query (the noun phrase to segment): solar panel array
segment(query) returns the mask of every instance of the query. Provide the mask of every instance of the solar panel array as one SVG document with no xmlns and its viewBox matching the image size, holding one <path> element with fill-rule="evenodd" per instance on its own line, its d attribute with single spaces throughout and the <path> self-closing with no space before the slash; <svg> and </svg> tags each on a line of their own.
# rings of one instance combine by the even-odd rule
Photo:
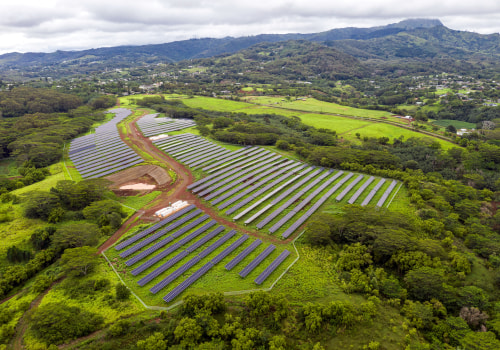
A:
<svg viewBox="0 0 500 350">
<path fill-rule="evenodd" d="M 195 168 L 207 162 L 213 162 L 230 157 L 233 153 L 225 148 L 209 141 L 200 136 L 187 133 L 168 137 L 152 141 L 155 146 L 177 160 L 191 167 Z"/>
<path fill-rule="evenodd" d="M 143 160 L 126 144 L 121 139 L 119 132 L 116 125 L 131 114 L 130 110 L 122 108 L 118 108 L 107 112 L 114 113 L 115 117 L 106 123 L 96 128 L 94 133 L 77 138 L 71 142 L 68 153 L 71 160 L 75 167 L 83 178 L 95 178 L 105 176 L 143 162 Z"/>
<path fill-rule="evenodd" d="M 151 293 L 155 294 L 173 284 L 184 275 L 188 275 L 185 279 L 171 289 L 163 299 L 168 302 L 172 301 L 187 288 L 204 275 L 213 267 L 232 254 L 248 240 L 249 235 L 239 235 L 234 229 L 224 233 L 225 229 L 193 205 L 188 205 L 148 228 L 139 232 L 116 245 L 116 250 L 122 252 L 117 255 L 128 259 L 125 263 L 129 268 L 143 260 L 144 262 L 130 271 L 133 276 L 144 275 L 137 280 L 138 286 L 145 286 L 151 282 L 155 283 L 150 288 Z M 228 263 L 234 266 L 243 260 L 263 242 L 257 239 L 237 255 Z M 258 259 L 254 259 L 242 274 L 248 274 L 274 250 L 275 246 L 269 246 L 260 253 Z M 193 268 L 193 273 L 189 275 Z"/>
<path fill-rule="evenodd" d="M 170 118 L 166 117 L 158 118 L 158 114 L 149 114 L 139 119 L 136 123 L 139 128 L 144 136 L 148 137 L 158 135 L 191 127 L 195 126 L 197 124 L 191 119 L 184 119 Z"/>
<path fill-rule="evenodd" d="M 309 205 L 313 206 L 319 201 L 316 197 L 332 183 L 336 182 L 337 186 L 332 194 L 346 183 L 346 187 L 335 197 L 338 202 L 342 200 L 363 181 L 364 175 L 359 175 L 352 180 L 352 173 L 341 179 L 342 171 L 335 172 L 331 169 L 311 167 L 299 162 L 283 158 L 277 154 L 259 147 L 246 147 L 234 152 L 226 150 L 219 156 L 211 156 L 221 151 L 205 150 L 211 143 L 194 135 L 185 134 L 176 136 L 169 141 L 164 141 L 158 146 L 175 157 L 181 156 L 190 158 L 196 157 L 196 163 L 187 164 L 194 165 L 209 173 L 204 177 L 189 185 L 188 189 L 207 200 L 228 215 L 233 215 L 233 220 L 237 221 L 243 218 L 246 225 L 250 224 L 270 210 L 276 205 L 281 205 L 255 224 L 258 229 L 262 229 L 270 223 L 269 233 L 274 233 L 289 223 L 294 216 Z M 369 178 L 348 201 L 352 203 L 370 186 L 373 179 Z M 206 160 L 204 155 L 209 155 Z M 220 147 L 213 145 L 209 147 Z M 177 159 L 182 161 L 187 159 Z M 198 152 L 207 152 L 202 154 Z"/>
</svg>

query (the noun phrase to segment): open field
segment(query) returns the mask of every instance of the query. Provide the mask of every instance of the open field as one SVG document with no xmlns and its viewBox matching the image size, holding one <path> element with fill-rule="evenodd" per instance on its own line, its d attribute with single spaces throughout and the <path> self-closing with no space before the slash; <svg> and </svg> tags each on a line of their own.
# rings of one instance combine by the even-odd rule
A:
<svg viewBox="0 0 500 350">
<path fill-rule="evenodd" d="M 317 113 L 312 112 L 336 113 L 342 111 L 352 116 L 376 118 L 383 120 L 389 117 L 391 121 L 407 124 L 407 122 L 400 119 L 390 117 L 390 112 L 373 111 L 337 105 L 312 99 L 305 101 L 282 102 L 284 107 L 288 108 L 292 104 L 296 112 L 292 110 L 269 107 L 260 108 L 258 106 L 242 102 L 204 97 L 194 97 L 194 98 L 182 100 L 189 107 L 229 112 L 235 112 L 251 114 L 263 114 L 265 113 L 299 117 L 303 123 L 319 128 L 325 128 L 336 131 L 342 138 L 355 142 L 359 142 L 355 134 L 359 132 L 361 136 L 374 137 L 389 137 L 391 143 L 394 138 L 402 136 L 406 139 L 414 137 L 438 142 L 444 150 L 457 146 L 455 144 L 444 140 L 386 123 L 379 123 L 367 120 L 348 118 L 339 116 Z M 251 97 L 263 102 L 272 102 L 278 99 L 281 103 L 281 98 L 257 97 Z M 307 105 L 307 101 L 312 101 Z"/>
<path fill-rule="evenodd" d="M 391 117 L 391 113 L 384 111 L 379 111 L 356 108 L 350 107 L 328 102 L 320 101 L 313 98 L 301 98 L 297 100 L 293 99 L 289 101 L 281 97 L 271 97 L 263 96 L 261 97 L 254 97 L 248 98 L 248 101 L 253 103 L 265 105 L 274 105 L 277 107 L 296 110 L 300 111 L 320 113 L 329 113 L 366 118 L 379 119 L 386 119 L 390 118 L 394 122 L 405 122 Z"/>
<path fill-rule="evenodd" d="M 476 124 L 463 121 L 455 120 L 441 119 L 443 120 L 435 120 L 431 121 L 431 123 L 442 127 L 448 127 L 446 126 L 452 125 L 457 129 L 466 128 L 464 129 L 469 129 L 476 128 Z"/>
</svg>

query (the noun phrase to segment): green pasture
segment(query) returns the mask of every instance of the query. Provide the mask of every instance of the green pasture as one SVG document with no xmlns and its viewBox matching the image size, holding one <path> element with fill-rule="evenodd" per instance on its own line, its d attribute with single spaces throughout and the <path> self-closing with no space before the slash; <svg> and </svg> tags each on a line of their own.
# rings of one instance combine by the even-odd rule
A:
<svg viewBox="0 0 500 350">
<path fill-rule="evenodd" d="M 450 125 L 453 125 L 456 129 L 460 129 L 464 128 L 467 129 L 471 129 L 476 128 L 476 124 L 463 121 L 455 120 L 444 119 L 440 120 L 434 120 L 430 123 L 437 125 L 441 127 L 446 127 Z"/>
<path fill-rule="evenodd" d="M 252 97 L 248 99 L 253 103 L 265 105 L 273 105 L 280 108 L 285 108 L 307 112 L 340 114 L 341 115 L 353 116 L 365 118 L 380 119 L 385 119 L 391 117 L 391 113 L 384 111 L 378 111 L 362 109 L 317 100 L 313 98 L 306 98 L 292 99 L 288 102 L 285 98 L 279 97 L 273 97 L 264 96 L 260 97 Z M 398 119 L 391 118 L 391 120 L 397 123 Z"/>
<path fill-rule="evenodd" d="M 366 120 L 341 117 L 333 115 L 303 112 L 312 112 L 319 109 L 329 113 L 337 113 L 334 108 L 340 108 L 347 109 L 351 115 L 355 116 L 385 119 L 389 117 L 391 121 L 395 121 L 401 123 L 407 123 L 407 122 L 396 118 L 392 118 L 388 112 L 366 110 L 343 106 L 311 99 L 303 101 L 282 102 L 287 109 L 292 103 L 297 111 L 270 107 L 259 108 L 258 106 L 243 102 L 211 98 L 207 97 L 194 97 L 194 98 L 182 100 L 187 105 L 194 108 L 209 109 L 218 111 L 233 112 L 237 112 L 251 114 L 276 114 L 288 116 L 298 116 L 305 124 L 320 128 L 324 128 L 334 130 L 342 137 L 347 140 L 357 141 L 356 133 L 360 133 L 362 138 L 363 136 L 379 138 L 384 136 L 388 137 L 391 141 L 395 138 L 402 136 L 406 139 L 413 137 L 425 139 L 438 142 L 441 146 L 445 150 L 456 146 L 452 143 L 444 140 L 386 123 L 378 123 Z M 279 100 L 282 103 L 281 98 L 271 97 L 252 97 L 252 101 L 270 102 Z M 322 108 L 331 104 L 328 111 Z M 310 104 L 304 104 L 311 100 Z"/>
<path fill-rule="evenodd" d="M 456 146 L 455 144 L 444 140 L 403 128 L 388 124 L 371 122 L 334 116 L 318 114 L 305 114 L 299 116 L 303 123 L 318 128 L 324 128 L 337 131 L 338 135 L 346 140 L 357 141 L 356 133 L 360 134 L 361 139 L 366 136 L 371 138 L 388 137 L 391 143 L 394 138 L 402 136 L 407 139 L 411 137 L 425 139 L 432 142 L 438 142 L 442 149 L 448 149 Z"/>
</svg>

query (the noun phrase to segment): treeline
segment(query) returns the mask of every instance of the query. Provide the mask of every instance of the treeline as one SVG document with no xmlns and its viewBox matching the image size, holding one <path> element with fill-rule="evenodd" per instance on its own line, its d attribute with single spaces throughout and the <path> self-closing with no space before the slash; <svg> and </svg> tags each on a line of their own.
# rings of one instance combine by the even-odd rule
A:
<svg viewBox="0 0 500 350">
<path fill-rule="evenodd" d="M 201 296 L 189 295 L 185 297 L 182 305 L 174 312 L 162 311 L 157 322 L 151 323 L 137 322 L 126 319 L 120 320 L 109 327 L 106 332 L 106 337 L 98 340 L 94 339 L 82 346 L 86 349 L 113 348 L 149 350 L 186 349 L 305 349 L 322 350 L 329 337 L 336 332 L 344 332 L 362 327 L 371 323 L 376 316 L 380 300 L 374 297 L 363 303 L 356 304 L 345 301 L 333 301 L 324 305 L 311 303 L 301 306 L 292 306 L 284 296 L 259 291 L 250 294 L 240 302 L 228 304 L 221 293 L 210 294 Z M 56 332 L 57 329 L 67 329 L 69 325 L 74 325 L 74 321 L 69 320 L 67 325 L 57 320 L 50 325 L 39 322 L 41 315 L 46 315 L 49 309 L 56 314 L 63 313 L 52 306 L 47 305 L 34 313 L 37 323 L 31 326 L 39 340 L 49 344 L 60 344 L 77 331 L 70 329 L 65 332 Z M 381 345 L 374 341 L 372 346 Z M 77 312 L 76 318 L 81 319 Z M 64 313 L 61 318 L 66 319 Z"/>
<path fill-rule="evenodd" d="M 49 192 L 37 191 L 28 193 L 21 198 L 23 214 L 26 218 L 42 220 L 50 224 L 58 224 L 33 231 L 28 242 L 24 242 L 21 246 L 12 246 L 8 248 L 8 260 L 12 263 L 27 261 L 24 265 L 13 265 L 6 268 L 0 273 L 0 298 L 4 297 L 14 288 L 24 284 L 24 282 L 58 259 L 66 249 L 97 245 L 102 236 L 110 234 L 119 227 L 125 214 L 120 204 L 113 200 L 105 199 L 111 194 L 107 189 L 107 181 L 98 179 L 96 180 L 84 180 L 78 183 L 67 180 L 60 181 Z"/>
<path fill-rule="evenodd" d="M 45 89 L 35 89 L 27 87 L 19 87 L 8 91 L 0 92 L 0 112 L 3 117 L 19 117 L 26 114 L 45 113 L 52 113 L 67 112 L 82 105 L 82 101 L 77 96 L 61 93 L 53 90 Z"/>
</svg>

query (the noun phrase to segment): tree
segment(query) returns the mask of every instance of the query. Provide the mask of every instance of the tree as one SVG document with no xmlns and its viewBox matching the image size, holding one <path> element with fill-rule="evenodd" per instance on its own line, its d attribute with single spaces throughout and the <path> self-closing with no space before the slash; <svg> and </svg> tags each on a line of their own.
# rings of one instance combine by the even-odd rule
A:
<svg viewBox="0 0 500 350">
<path fill-rule="evenodd" d="M 115 227 L 117 224 L 116 215 L 113 216 L 112 214 L 118 214 L 120 218 L 125 215 L 120 204 L 114 201 L 110 200 L 100 200 L 92 203 L 83 209 L 83 214 L 85 218 L 99 224 L 99 222 L 101 227 L 108 225 L 112 220 Z M 121 219 L 118 225 L 118 228 L 121 223 Z"/>
<path fill-rule="evenodd" d="M 366 267 L 372 263 L 372 256 L 368 251 L 367 247 L 358 243 L 357 243 L 347 246 L 340 252 L 338 261 L 337 262 L 337 269 L 343 271 L 350 271 L 354 269 L 360 269 Z"/>
<path fill-rule="evenodd" d="M 67 340 L 73 339 L 87 335 L 101 327 L 103 323 L 103 318 L 99 315 L 84 311 L 77 307 L 67 305 L 63 303 L 56 303 L 52 302 L 41 306 L 36 309 L 31 318 L 30 327 L 35 337 L 44 342 L 51 344 L 60 344 Z"/>
<path fill-rule="evenodd" d="M 115 287 L 115 292 L 117 301 L 118 300 L 126 300 L 130 297 L 131 293 L 128 287 L 121 283 L 117 283 Z"/>
<path fill-rule="evenodd" d="M 162 333 L 158 332 L 155 332 L 155 333 L 144 340 L 139 340 L 137 343 L 137 347 L 141 350 L 166 350 L 167 348 L 167 341 Z"/>
<path fill-rule="evenodd" d="M 460 340 L 460 344 L 464 349 L 471 350 L 496 350 L 500 348 L 500 341 L 496 338 L 494 333 L 490 332 L 469 332 Z"/>
<path fill-rule="evenodd" d="M 456 134 L 457 130 L 455 126 L 450 124 L 450 126 L 449 124 L 446 128 L 446 131 L 451 133 Z"/>
<path fill-rule="evenodd" d="M 47 220 L 51 212 L 56 208 L 60 206 L 59 199 L 56 195 L 46 192 L 40 192 L 34 191 L 25 196 L 24 203 L 24 215 L 29 218 L 38 218 L 43 220 Z"/>
<path fill-rule="evenodd" d="M 195 320 L 191 318 L 182 318 L 179 322 L 177 326 L 174 331 L 175 338 L 181 342 L 181 344 L 187 347 L 194 346 L 199 340 L 202 334 L 202 330 Z"/>
<path fill-rule="evenodd" d="M 87 246 L 93 246 L 97 244 L 101 233 L 97 225 L 89 223 L 83 222 L 81 223 L 68 224 L 59 228 L 54 234 L 52 240 L 55 247 L 61 250 L 69 248 L 73 248 Z"/>
<path fill-rule="evenodd" d="M 309 243 L 313 245 L 321 245 L 319 246 L 327 245 L 331 243 L 330 232 L 330 228 L 327 224 L 322 221 L 316 220 L 311 220 L 308 224 L 306 230 L 306 238 Z"/>
<path fill-rule="evenodd" d="M 423 301 L 429 300 L 434 298 L 440 300 L 443 293 L 443 271 L 428 267 L 422 267 L 408 272 L 405 278 L 409 294 L 413 299 Z"/>
<path fill-rule="evenodd" d="M 66 249 L 61 257 L 61 264 L 64 270 L 68 273 L 73 274 L 77 276 L 84 276 L 91 272 L 98 262 L 97 249 L 86 246 L 81 247 L 71 248 Z"/>
</svg>

